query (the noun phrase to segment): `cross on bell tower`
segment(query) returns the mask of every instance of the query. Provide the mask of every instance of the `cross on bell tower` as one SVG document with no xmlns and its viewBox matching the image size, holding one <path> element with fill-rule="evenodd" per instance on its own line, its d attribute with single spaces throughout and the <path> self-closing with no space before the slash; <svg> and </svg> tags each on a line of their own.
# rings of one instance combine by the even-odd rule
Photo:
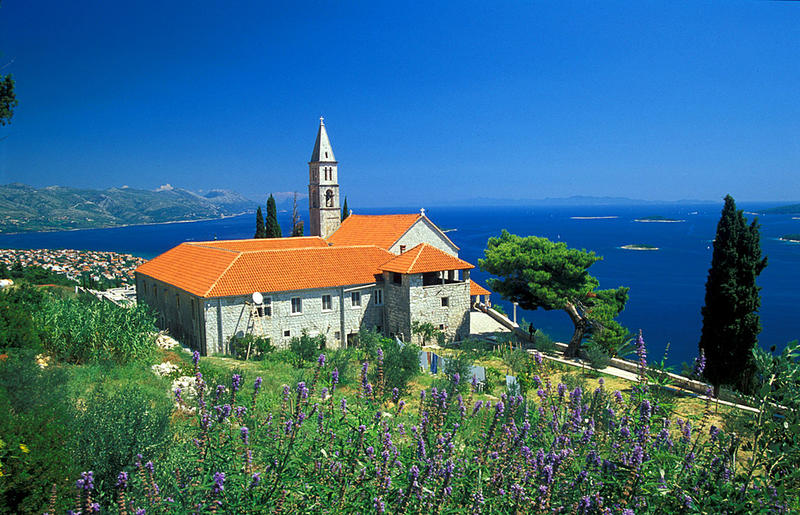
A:
<svg viewBox="0 0 800 515">
<path fill-rule="evenodd" d="M 339 226 L 341 222 L 341 213 L 339 201 L 338 168 L 338 163 L 335 159 L 332 148 L 324 123 L 324 119 L 320 116 L 320 123 L 313 151 L 309 164 L 309 202 L 311 229 L 309 233 L 313 236 L 329 237 Z"/>
</svg>

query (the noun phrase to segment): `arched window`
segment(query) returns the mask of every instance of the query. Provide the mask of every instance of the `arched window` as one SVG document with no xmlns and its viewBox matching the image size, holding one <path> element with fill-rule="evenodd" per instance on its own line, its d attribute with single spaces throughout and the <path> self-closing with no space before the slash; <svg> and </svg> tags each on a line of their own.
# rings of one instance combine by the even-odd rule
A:
<svg viewBox="0 0 800 515">
<path fill-rule="evenodd" d="M 326 201 L 326 207 L 333 207 L 333 199 L 334 195 L 332 191 L 331 189 L 327 190 L 325 195 Z"/>
</svg>

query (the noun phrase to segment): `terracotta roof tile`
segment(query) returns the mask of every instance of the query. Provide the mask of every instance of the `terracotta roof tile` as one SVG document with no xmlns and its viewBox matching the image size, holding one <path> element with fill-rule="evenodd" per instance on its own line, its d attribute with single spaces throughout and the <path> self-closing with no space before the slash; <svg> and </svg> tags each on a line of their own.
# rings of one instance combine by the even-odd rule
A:
<svg viewBox="0 0 800 515">
<path fill-rule="evenodd" d="M 371 283 L 376 281 L 376 276 L 381 274 L 380 265 L 393 255 L 377 247 L 363 247 L 351 246 L 251 252 L 242 253 L 233 265 L 224 273 L 206 295 L 212 297 L 248 294 L 255 291 L 266 292 L 275 292 Z"/>
<path fill-rule="evenodd" d="M 444 252 L 433 246 L 427 243 L 423 243 L 416 246 L 410 250 L 392 259 L 381 266 L 381 270 L 406 274 L 414 274 L 438 271 L 453 270 L 463 270 L 475 268 L 474 266 L 462 260 Z"/>
<path fill-rule="evenodd" d="M 274 250 L 295 248 L 318 247 L 324 247 L 328 246 L 327 242 L 320 237 L 315 236 L 303 237 L 268 238 L 250 239 L 228 240 L 219 240 L 196 242 L 190 242 L 187 244 L 235 251 Z"/>
<path fill-rule="evenodd" d="M 474 281 L 470 281 L 470 296 L 483 295 L 490 295 L 491 292 Z"/>
<path fill-rule="evenodd" d="M 206 247 L 187 243 L 183 243 L 149 261 L 137 267 L 135 271 L 175 286 L 196 295 L 203 296 L 240 254 L 232 251 Z"/>
<path fill-rule="evenodd" d="M 340 246 L 349 245 L 374 245 L 388 250 L 422 215 L 418 214 L 376 215 L 350 215 L 343 221 L 341 225 L 327 240 L 331 244 Z"/>
<path fill-rule="evenodd" d="M 253 240 L 229 240 L 224 242 L 184 243 L 139 266 L 136 271 L 202 297 L 217 297 L 249 294 L 255 291 L 272 292 L 372 283 L 381 272 L 380 265 L 395 256 L 386 250 L 373 246 L 358 246 L 338 247 L 320 246 L 300 248 L 241 250 L 250 247 L 259 247 Z M 280 243 L 273 239 L 271 245 L 290 244 L 286 242 Z M 298 240 L 301 238 L 283 238 L 283 240 Z M 308 240 L 322 240 L 318 238 L 304 238 Z"/>
</svg>

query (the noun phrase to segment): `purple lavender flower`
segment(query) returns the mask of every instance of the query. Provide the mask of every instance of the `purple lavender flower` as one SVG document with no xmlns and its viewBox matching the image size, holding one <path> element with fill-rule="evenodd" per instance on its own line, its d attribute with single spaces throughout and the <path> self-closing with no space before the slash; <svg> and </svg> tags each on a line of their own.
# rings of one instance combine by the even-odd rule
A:
<svg viewBox="0 0 800 515">
<path fill-rule="evenodd" d="M 141 509 L 141 508 L 136 510 L 135 515 L 146 515 L 146 513 L 145 509 Z"/>
<path fill-rule="evenodd" d="M 181 388 L 177 387 L 174 392 L 175 394 L 175 399 L 177 403 L 181 403 L 183 402 L 181 396 Z"/>
<path fill-rule="evenodd" d="M 261 378 L 260 376 L 256 378 L 254 384 L 254 394 L 257 394 L 259 391 L 262 384 L 262 376 Z"/>
<path fill-rule="evenodd" d="M 216 472 L 213 477 L 214 482 L 213 491 L 216 495 L 224 491 L 225 472 Z"/>
<path fill-rule="evenodd" d="M 639 360 L 639 364 L 642 370 L 647 367 L 647 357 L 646 346 L 642 334 L 641 329 L 637 338 L 636 345 L 636 353 Z"/>
<path fill-rule="evenodd" d="M 79 490 L 90 491 L 94 490 L 93 476 L 93 472 L 91 471 L 81 473 L 81 478 L 76 481 L 76 486 Z"/>
<path fill-rule="evenodd" d="M 623 398 L 622 394 L 619 390 L 615 390 L 613 394 L 614 397 L 616 402 L 618 403 L 622 403 L 623 402 Z"/>
<path fill-rule="evenodd" d="M 92 513 L 99 513 L 101 508 L 99 503 L 96 502 L 91 504 L 90 509 Z"/>
<path fill-rule="evenodd" d="M 338 368 L 335 368 L 331 373 L 331 382 L 334 387 L 339 381 L 339 373 Z"/>
<path fill-rule="evenodd" d="M 224 385 L 217 385 L 215 395 L 215 401 L 219 399 L 226 389 Z"/>
<path fill-rule="evenodd" d="M 455 372 L 452 377 L 452 382 L 454 386 L 457 386 L 460 382 L 460 374 L 457 372 Z"/>
<path fill-rule="evenodd" d="M 395 388 L 392 389 L 392 399 L 396 404 L 399 398 L 399 389 L 395 387 Z"/>
<path fill-rule="evenodd" d="M 706 361 L 706 357 L 703 349 L 700 349 L 699 355 L 695 358 L 693 374 L 696 377 L 700 377 L 705 369 Z"/>
<path fill-rule="evenodd" d="M 384 353 L 382 349 L 378 347 L 377 352 L 377 357 L 379 362 L 382 362 L 384 358 Z"/>
<path fill-rule="evenodd" d="M 303 400 L 307 399 L 309 391 L 307 387 L 306 386 L 305 382 L 299 382 L 296 388 L 298 395 L 299 398 Z"/>
<path fill-rule="evenodd" d="M 261 480 L 261 474 L 257 472 L 252 474 L 251 479 L 250 486 L 249 486 L 251 489 L 256 487 L 260 484 Z"/>
<path fill-rule="evenodd" d="M 240 435 L 242 440 L 245 445 L 249 445 L 249 430 L 246 426 L 242 426 L 240 430 Z"/>
<path fill-rule="evenodd" d="M 196 369 L 199 365 L 200 355 L 199 351 L 194 351 L 192 360 L 195 367 Z"/>
<path fill-rule="evenodd" d="M 373 503 L 376 510 L 376 513 L 381 514 L 385 513 L 385 503 L 378 497 L 377 497 L 373 499 Z"/>
<path fill-rule="evenodd" d="M 640 413 L 642 421 L 645 424 L 649 423 L 652 411 L 651 403 L 645 398 L 640 405 Z"/>
<path fill-rule="evenodd" d="M 324 366 L 326 359 L 325 355 L 324 354 L 320 354 L 318 358 L 318 366 L 320 367 Z"/>
<path fill-rule="evenodd" d="M 347 400 L 346 398 L 342 398 L 340 405 L 342 413 L 345 414 L 347 411 Z"/>
<path fill-rule="evenodd" d="M 241 385 L 241 381 L 242 379 L 240 374 L 233 374 L 231 379 L 232 385 L 232 390 L 234 393 L 238 391 Z"/>
<path fill-rule="evenodd" d="M 147 471 L 151 474 L 155 473 L 154 472 L 154 465 L 152 461 L 148 461 L 144 466 Z"/>
<path fill-rule="evenodd" d="M 116 487 L 122 490 L 126 489 L 128 485 L 128 473 L 123 471 L 119 473 L 117 480 Z"/>
</svg>

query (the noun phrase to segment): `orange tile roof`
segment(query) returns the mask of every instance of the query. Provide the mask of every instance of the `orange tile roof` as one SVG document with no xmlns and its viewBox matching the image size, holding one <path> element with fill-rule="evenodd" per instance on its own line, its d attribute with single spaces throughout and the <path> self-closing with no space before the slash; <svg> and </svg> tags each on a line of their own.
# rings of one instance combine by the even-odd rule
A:
<svg viewBox="0 0 800 515">
<path fill-rule="evenodd" d="M 470 281 L 470 296 L 483 295 L 490 295 L 491 292 L 474 281 Z"/>
<path fill-rule="evenodd" d="M 275 250 L 295 248 L 320 247 L 324 247 L 328 246 L 327 242 L 319 236 L 309 236 L 307 237 L 263 238 L 255 239 L 223 240 L 219 240 L 195 242 L 190 242 L 188 244 L 234 251 Z"/>
<path fill-rule="evenodd" d="M 386 250 L 373 246 L 350 246 L 346 247 L 312 246 L 300 248 L 241 250 L 247 247 L 259 247 L 250 240 L 230 240 L 222 244 L 231 250 L 217 247 L 220 242 L 184 243 L 139 266 L 136 271 L 202 297 L 217 297 L 249 294 L 256 291 L 265 292 L 274 292 L 372 283 L 381 272 L 380 265 L 395 256 Z M 287 240 L 300 238 L 283 238 Z"/>
<path fill-rule="evenodd" d="M 408 251 L 395 257 L 381 266 L 381 270 L 406 274 L 414 274 L 438 271 L 472 269 L 474 266 L 441 250 L 427 243 L 422 243 Z"/>
<path fill-rule="evenodd" d="M 374 245 L 388 250 L 422 215 L 418 213 L 416 214 L 379 215 L 358 215 L 354 214 L 347 217 L 340 226 L 327 240 L 331 244 L 340 246 L 347 245 Z"/>
<path fill-rule="evenodd" d="M 217 279 L 226 271 L 239 255 L 237 252 L 201 246 L 188 243 L 184 243 L 177 246 L 137 267 L 134 271 L 173 285 L 190 293 L 200 296 L 204 296 Z"/>
</svg>

